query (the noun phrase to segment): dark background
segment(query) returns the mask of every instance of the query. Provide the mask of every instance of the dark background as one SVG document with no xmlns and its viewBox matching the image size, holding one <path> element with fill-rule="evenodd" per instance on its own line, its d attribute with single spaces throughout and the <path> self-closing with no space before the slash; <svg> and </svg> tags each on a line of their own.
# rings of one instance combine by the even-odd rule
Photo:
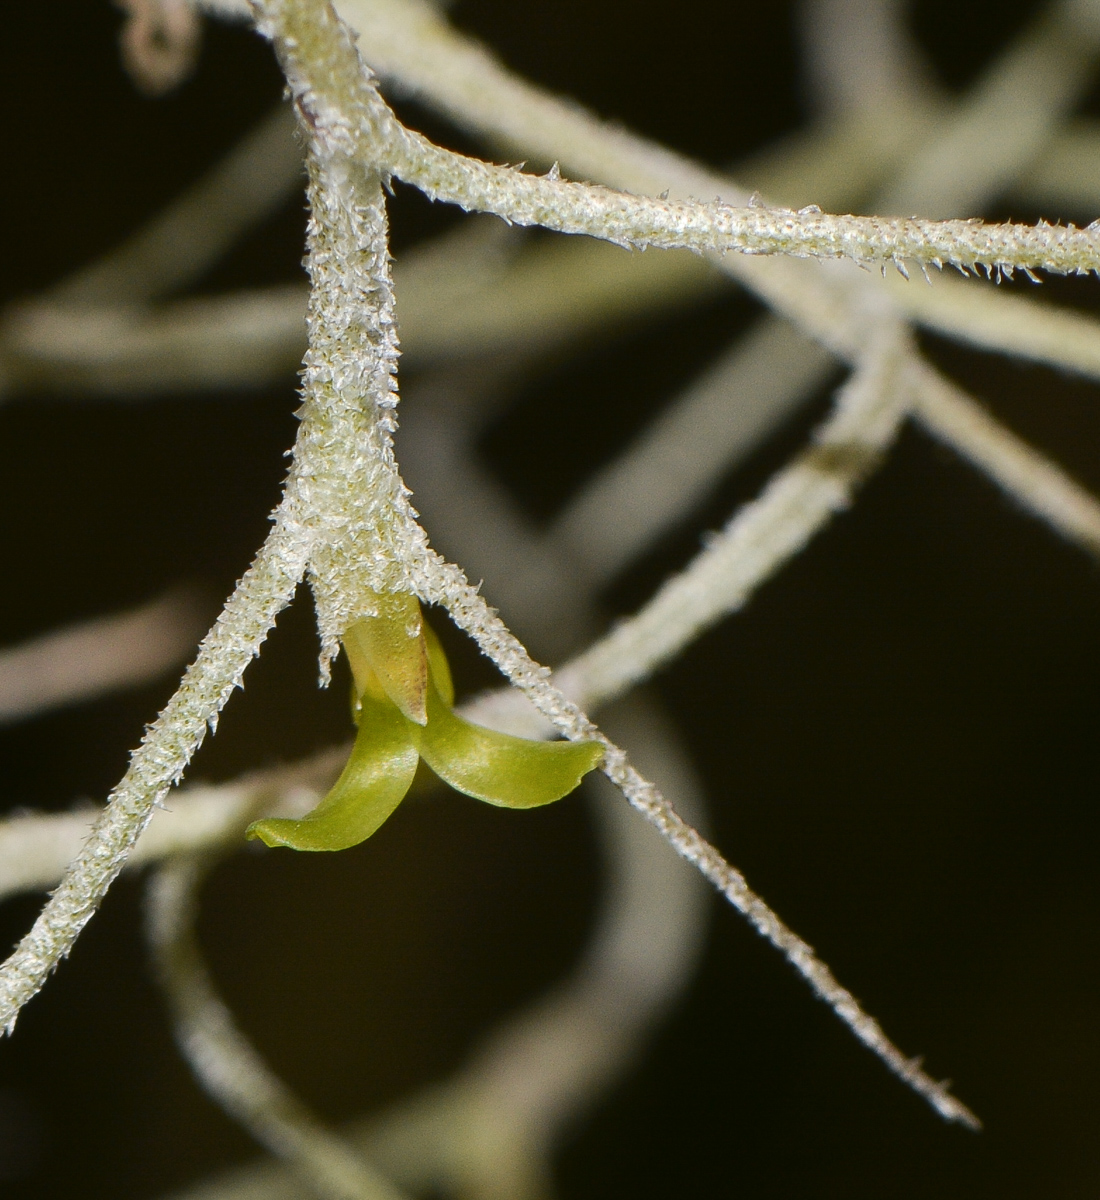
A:
<svg viewBox="0 0 1100 1200">
<path fill-rule="evenodd" d="M 922 1050 L 987 1124 L 979 1136 L 946 1126 L 873 1060 L 738 917 L 717 903 L 704 967 L 645 1059 L 604 1101 L 559 1159 L 562 1197 L 822 1196 L 1073 1197 L 1094 1194 L 1100 1175 L 1100 919 L 1097 718 L 1100 714 L 1100 576 L 1094 561 L 1037 525 L 946 451 L 911 430 L 857 504 L 736 618 L 698 641 L 658 682 L 709 787 L 716 841 L 908 1050 Z M 343 1119 L 407 1094 L 456 1066 L 477 1035 L 564 973 L 583 943 L 599 881 L 585 810 L 575 798 L 534 814 L 508 814 L 440 792 L 405 805 L 374 840 L 341 856 L 241 853 L 207 887 L 201 930 L 219 980 L 246 1027 L 284 1075 L 328 1118 Z M 0 502 L 7 581 L 0 602 L 3 642 L 139 602 L 182 580 L 200 589 L 211 616 L 263 537 L 293 435 L 294 379 L 252 393 L 118 403 L 11 397 L 0 413 Z M 4 297 L 31 295 L 108 248 L 174 195 L 270 108 L 281 88 L 268 48 L 239 27 L 208 26 L 197 76 L 164 101 L 139 97 L 117 63 L 118 12 L 98 0 L 8 5 L 0 54 L 6 87 Z M 145 1200 L 255 1154 L 249 1139 L 203 1096 L 176 1055 L 140 946 L 140 879 L 125 877 L 0 1053 L 0 1179 L 9 1197 Z M 794 14 L 787 4 L 707 3 L 668 20 L 661 6 L 609 0 L 531 4 L 462 0 L 454 16 L 534 79 L 716 165 L 744 156 L 804 121 Z M 485 437 L 487 459 L 532 515 L 543 519 L 672 392 L 687 355 L 701 366 L 751 314 L 737 298 L 692 315 L 643 326 L 555 365 Z M 287 615 L 191 773 L 212 781 L 347 737 L 343 690 L 317 691 L 312 616 L 305 595 Z M 0 731 L 4 807 L 58 810 L 107 793 L 174 680 Z M 1100 491 L 1100 398 L 1094 386 L 928 342 L 929 353 L 1015 427 Z M 1032 5 L 919 0 L 913 24 L 945 85 L 963 87 L 1018 29 Z M 797 445 L 820 404 L 724 483 L 710 505 L 607 593 L 608 607 L 628 612 Z M 305 215 L 296 199 L 203 281 L 204 292 L 298 278 Z M 397 250 L 452 219 L 401 188 L 393 209 Z M 20 937 L 41 903 L 31 896 L 2 905 L 0 940 Z M 585 446 L 554 417 L 563 388 L 592 419 Z M 461 688 L 491 679 L 474 654 L 455 645 Z M 1051 296 L 1097 307 L 1100 284 L 1048 286 Z"/>
</svg>

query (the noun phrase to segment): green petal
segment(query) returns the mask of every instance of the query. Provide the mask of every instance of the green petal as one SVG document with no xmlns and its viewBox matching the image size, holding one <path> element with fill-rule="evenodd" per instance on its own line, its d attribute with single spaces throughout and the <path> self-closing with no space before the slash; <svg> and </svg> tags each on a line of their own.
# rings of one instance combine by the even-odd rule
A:
<svg viewBox="0 0 1100 1200">
<path fill-rule="evenodd" d="M 422 734 L 420 752 L 424 760 L 438 776 L 458 791 L 495 805 L 512 808 L 530 808 L 556 801 L 574 790 L 583 776 L 600 762 L 604 748 L 596 742 L 540 742 L 516 737 L 476 726 L 453 713 L 434 686 L 428 690 L 428 723 Z"/>
<path fill-rule="evenodd" d="M 419 756 L 420 727 L 407 720 L 391 702 L 363 696 L 359 730 L 351 757 L 333 788 L 315 809 L 301 819 L 267 818 L 256 821 L 247 829 L 247 837 L 260 839 L 268 845 L 311 851 L 341 850 L 358 844 L 376 832 L 404 798 L 413 780 Z"/>
<path fill-rule="evenodd" d="M 429 671 L 431 680 L 447 707 L 454 707 L 455 691 L 448 660 L 439 638 L 428 622 L 424 621 L 423 626 L 426 642 Z"/>
<path fill-rule="evenodd" d="M 378 686 L 409 719 L 422 726 L 426 722 L 427 652 L 419 603 L 416 597 L 408 593 L 387 593 L 374 596 L 379 615 L 360 619 L 345 633 L 343 640 L 359 693 L 377 692 Z"/>
</svg>

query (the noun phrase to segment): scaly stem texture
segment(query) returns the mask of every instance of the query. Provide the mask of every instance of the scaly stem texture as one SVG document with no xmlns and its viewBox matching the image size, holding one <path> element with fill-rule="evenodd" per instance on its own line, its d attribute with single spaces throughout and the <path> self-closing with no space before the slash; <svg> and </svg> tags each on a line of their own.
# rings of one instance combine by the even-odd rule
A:
<svg viewBox="0 0 1100 1200">
<path fill-rule="evenodd" d="M 289 601 L 305 569 L 311 542 L 300 522 L 297 489 L 289 490 L 276 515 L 276 524 L 249 571 L 239 583 L 176 692 L 132 756 L 130 766 L 92 830 L 86 845 L 71 865 L 32 928 L 0 968 L 0 1025 L 10 1034 L 21 1007 L 40 989 L 50 972 L 67 953 L 124 864 L 128 854 L 148 822 L 154 808 L 178 780 L 273 625 L 277 614 Z"/>
<path fill-rule="evenodd" d="M 80 855 L 74 861 L 28 934 L 0 969 L 0 1026 L 10 1033 L 19 1012 L 70 948 L 121 869 L 156 806 L 180 777 L 307 570 L 315 590 L 325 669 L 343 631 L 358 617 L 372 613 L 366 596 L 395 587 L 408 588 L 403 562 L 427 549 L 393 462 L 391 439 L 396 391 L 393 376 L 397 353 L 381 182 L 349 161 L 343 128 L 330 110 L 309 108 L 309 97 L 298 94 L 299 108 L 311 130 L 309 265 L 314 287 L 310 311 L 310 346 L 305 365 L 304 402 L 291 470 L 270 536 L 230 598 L 172 699 L 147 733 Z M 364 174 L 353 189 L 351 173 Z"/>
<path fill-rule="evenodd" d="M 282 5 L 278 18 L 286 50 L 282 61 L 295 96 L 308 97 L 308 109 L 329 119 L 338 113 L 347 151 L 419 188 L 432 198 L 451 202 L 469 210 L 495 213 L 511 222 L 601 238 L 626 246 L 672 248 L 825 259 L 846 258 L 864 265 L 894 263 L 904 271 L 906 263 L 940 267 L 946 264 L 1006 273 L 1041 268 L 1057 273 L 1100 271 L 1100 229 L 1065 226 L 987 225 L 978 220 L 930 221 L 916 218 L 833 216 L 812 206 L 797 212 L 750 201 L 746 206 L 647 197 L 561 179 L 556 168 L 544 177 L 486 163 L 443 149 L 400 123 L 351 48 L 346 28 L 331 9 L 315 21 L 302 4 Z M 261 29 L 269 19 L 270 5 L 259 6 Z M 301 64 L 310 63 L 308 85 Z"/>
</svg>

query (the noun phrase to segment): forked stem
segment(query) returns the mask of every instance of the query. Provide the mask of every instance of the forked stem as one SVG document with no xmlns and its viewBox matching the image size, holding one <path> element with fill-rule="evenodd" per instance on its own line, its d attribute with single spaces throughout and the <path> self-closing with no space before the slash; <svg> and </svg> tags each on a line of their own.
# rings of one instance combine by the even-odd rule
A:
<svg viewBox="0 0 1100 1200">
<path fill-rule="evenodd" d="M 381 179 L 396 172 L 434 195 L 521 221 L 633 243 L 831 256 L 852 253 L 862 261 L 937 256 L 941 244 L 916 222 L 880 228 L 863 226 L 849 249 L 846 218 L 650 201 L 549 178 L 536 179 L 453 155 L 404 130 L 381 100 L 344 24 L 323 0 L 267 0 L 256 5 L 261 27 L 273 39 L 310 140 L 310 347 L 305 363 L 303 420 L 289 482 L 270 539 L 231 599 L 173 700 L 148 735 L 95 831 L 32 931 L 0 971 L 0 1019 L 7 1027 L 73 941 L 120 868 L 155 804 L 178 778 L 306 570 L 313 585 L 322 639 L 322 670 L 343 635 L 381 593 L 413 589 L 423 600 L 442 604 L 506 675 L 567 738 L 597 740 L 605 749 L 604 771 L 633 805 L 771 941 L 864 1043 L 948 1119 L 977 1125 L 971 1112 L 898 1050 L 816 956 L 748 886 L 743 876 L 676 813 L 658 790 L 551 680 L 458 569 L 430 551 L 393 458 L 396 343 Z M 848 397 L 863 399 L 863 425 L 842 408 L 837 418 L 850 440 L 839 447 L 849 454 L 863 432 L 866 445 L 887 441 L 902 412 L 893 378 L 897 348 L 879 347 L 855 377 Z M 211 1060 L 223 1100 L 255 1116 L 285 1100 L 246 1055 L 237 1057 L 265 1100 L 256 1108 L 217 1064 L 232 1048 L 233 1029 L 199 985 L 191 953 L 190 985 L 222 1046 Z M 985 228 L 970 238 L 963 262 L 978 243 L 994 247 L 983 261 L 1021 265 L 1004 248 L 1025 246 L 1032 234 L 1015 229 L 1008 241 Z M 1071 231 L 1053 241 L 1082 251 L 1086 258 L 1052 258 L 1046 237 L 1042 264 L 1056 270 L 1091 265 L 1092 235 Z M 810 473 L 824 480 L 824 514 L 846 501 L 825 461 L 838 447 L 821 444 Z M 174 892 L 177 916 L 186 910 L 186 876 Z M 955 238 L 959 231 L 944 226 L 934 235 Z M 880 333 L 890 322 L 871 322 Z"/>
</svg>

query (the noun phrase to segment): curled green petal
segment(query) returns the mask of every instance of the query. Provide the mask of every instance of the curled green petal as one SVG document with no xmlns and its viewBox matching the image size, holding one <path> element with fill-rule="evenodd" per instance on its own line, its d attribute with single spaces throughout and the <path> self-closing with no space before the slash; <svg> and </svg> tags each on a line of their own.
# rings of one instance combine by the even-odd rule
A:
<svg viewBox="0 0 1100 1200">
<path fill-rule="evenodd" d="M 345 633 L 343 641 L 359 694 L 372 693 L 377 694 L 379 687 L 409 719 L 422 726 L 426 720 L 426 698 L 428 663 L 419 600 L 409 593 L 387 593 L 374 595 L 378 616 L 361 618 Z"/>
<path fill-rule="evenodd" d="M 423 621 L 423 629 L 425 637 L 430 678 L 447 707 L 454 707 L 455 691 L 448 660 L 440 640 L 427 621 Z"/>
<path fill-rule="evenodd" d="M 456 790 L 495 805 L 512 808 L 530 808 L 556 801 L 574 790 L 583 776 L 596 766 L 604 753 L 601 744 L 593 742 L 542 742 L 520 738 L 479 727 L 457 716 L 444 701 L 435 686 L 428 687 L 428 722 L 421 739 L 420 754 L 434 772 Z"/>
<path fill-rule="evenodd" d="M 317 807 L 301 819 L 267 818 L 253 822 L 246 836 L 261 839 L 268 845 L 311 851 L 340 850 L 354 846 L 370 837 L 396 809 L 411 785 L 419 757 L 420 727 L 407 719 L 391 702 L 363 695 L 358 736 L 350 758 L 335 785 Z"/>
</svg>

